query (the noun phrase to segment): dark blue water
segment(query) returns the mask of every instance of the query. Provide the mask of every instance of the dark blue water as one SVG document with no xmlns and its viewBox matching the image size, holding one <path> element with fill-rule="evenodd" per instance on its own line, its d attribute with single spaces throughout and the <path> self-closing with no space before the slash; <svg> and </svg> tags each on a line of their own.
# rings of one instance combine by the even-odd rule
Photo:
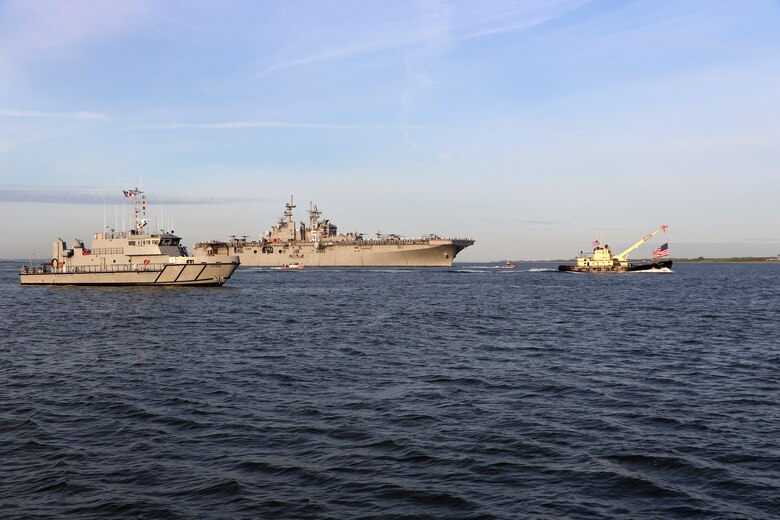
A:
<svg viewBox="0 0 780 520">
<path fill-rule="evenodd" d="M 115 288 L 19 287 L 16 264 L 0 264 L 0 518 L 699 518 L 777 518 L 780 514 L 780 265 L 677 265 L 673 272 L 593 276 L 518 269 L 336 270 L 273 271 L 244 268 L 223 288 Z"/>
</svg>

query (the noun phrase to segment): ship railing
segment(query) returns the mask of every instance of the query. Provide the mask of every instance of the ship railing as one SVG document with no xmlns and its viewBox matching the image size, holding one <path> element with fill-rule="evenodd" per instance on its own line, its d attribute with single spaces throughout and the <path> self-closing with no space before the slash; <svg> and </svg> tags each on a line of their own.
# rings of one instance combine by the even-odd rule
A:
<svg viewBox="0 0 780 520">
<path fill-rule="evenodd" d="M 356 240 L 323 240 L 319 243 L 324 246 L 336 245 L 357 246 L 391 245 L 426 245 L 430 243 L 430 239 L 426 238 L 410 238 L 406 239 L 378 239 Z"/>
<path fill-rule="evenodd" d="M 353 240 L 345 241 L 322 241 L 321 243 L 325 245 L 334 244 L 361 245 L 427 245 L 431 243 L 431 241 L 438 240 L 465 241 L 473 241 L 473 239 L 458 237 L 423 237 L 421 238 L 384 239 Z"/>
<path fill-rule="evenodd" d="M 20 274 L 49 274 L 53 271 L 49 265 L 43 265 L 41 266 L 23 266 L 20 271 Z"/>
<path fill-rule="evenodd" d="M 101 273 L 143 272 L 152 272 L 164 270 L 166 263 L 151 263 L 149 264 L 124 264 L 100 265 L 66 266 L 55 270 L 50 265 L 34 266 L 23 266 L 20 270 L 20 274 L 49 274 L 66 273 L 78 274 Z"/>
<path fill-rule="evenodd" d="M 435 237 L 402 238 L 398 239 L 375 239 L 351 240 L 324 239 L 318 241 L 323 246 L 339 245 L 354 246 L 393 245 L 428 245 L 433 240 L 468 241 L 475 241 L 471 238 L 461 237 L 440 237 Z M 245 242 L 242 247 L 247 248 L 269 245 L 268 246 L 284 247 L 288 246 L 291 242 L 281 241 L 262 241 L 258 242 Z M 207 243 L 197 243 L 195 249 L 204 249 Z"/>
<path fill-rule="evenodd" d="M 81 274 L 98 273 L 113 273 L 136 272 L 159 271 L 163 270 L 167 264 L 161 263 L 152 263 L 148 264 L 120 264 L 104 265 L 69 266 L 65 268 L 65 272 Z"/>
<path fill-rule="evenodd" d="M 171 265 L 164 263 L 152 263 L 148 264 L 135 264 L 131 270 L 136 271 L 162 271 L 166 265 Z"/>
<path fill-rule="evenodd" d="M 431 243 L 429 238 L 405 238 L 403 239 L 375 239 L 353 240 L 347 240 L 341 241 L 337 240 L 331 241 L 324 241 L 323 244 L 341 244 L 361 246 L 374 245 L 423 245 Z"/>
</svg>

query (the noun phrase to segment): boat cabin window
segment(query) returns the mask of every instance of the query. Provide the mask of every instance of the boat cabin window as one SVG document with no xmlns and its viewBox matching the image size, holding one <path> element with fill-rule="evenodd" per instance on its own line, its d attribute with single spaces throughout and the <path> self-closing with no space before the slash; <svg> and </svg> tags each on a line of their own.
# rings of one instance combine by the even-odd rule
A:
<svg viewBox="0 0 780 520">
<path fill-rule="evenodd" d="M 136 241 L 128 241 L 128 245 L 130 246 L 134 246 L 136 245 Z"/>
</svg>

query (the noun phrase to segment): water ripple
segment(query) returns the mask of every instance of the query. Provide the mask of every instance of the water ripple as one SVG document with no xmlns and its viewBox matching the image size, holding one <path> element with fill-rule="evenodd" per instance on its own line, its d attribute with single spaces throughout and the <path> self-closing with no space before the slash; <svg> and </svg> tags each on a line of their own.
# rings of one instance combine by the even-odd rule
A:
<svg viewBox="0 0 780 520">
<path fill-rule="evenodd" d="M 372 270 L 314 269 L 292 275 L 272 270 L 239 270 L 228 286 L 219 289 L 19 287 L 14 264 L 0 264 L 0 458 L 0 518 L 575 518 L 771 518 L 780 510 L 780 331 L 780 294 L 776 265 L 680 265 L 673 273 L 614 277 L 562 276 L 545 266 L 514 270 L 469 268 Z"/>
</svg>

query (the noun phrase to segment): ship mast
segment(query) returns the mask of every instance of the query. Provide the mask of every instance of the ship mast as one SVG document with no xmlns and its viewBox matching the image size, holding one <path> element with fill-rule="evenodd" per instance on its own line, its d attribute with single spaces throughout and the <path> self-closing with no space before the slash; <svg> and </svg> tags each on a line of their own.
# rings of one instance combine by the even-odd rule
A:
<svg viewBox="0 0 780 520">
<path fill-rule="evenodd" d="M 140 234 L 143 232 L 143 228 L 147 225 L 146 214 L 146 208 L 147 210 L 145 195 L 137 187 L 130 190 L 123 191 L 125 197 L 133 197 L 134 217 L 134 228 L 131 234 Z"/>
<path fill-rule="evenodd" d="M 319 224 L 319 218 L 322 212 L 318 210 L 317 206 L 310 201 L 310 207 L 309 211 L 310 219 L 310 224 L 309 228 L 311 236 L 311 240 L 315 240 L 315 241 L 319 239 Z"/>
<path fill-rule="evenodd" d="M 295 207 L 293 199 L 293 195 L 291 195 L 290 202 L 285 204 L 285 208 L 284 217 L 287 217 L 287 222 L 284 227 L 288 236 L 288 240 L 296 240 L 296 233 L 297 235 L 295 224 L 293 221 L 293 210 Z"/>
<path fill-rule="evenodd" d="M 285 205 L 285 209 L 284 216 L 288 218 L 288 222 L 291 226 L 292 225 L 293 221 L 293 209 L 296 207 L 293 202 L 293 196 L 291 195 L 290 203 L 286 203 Z"/>
<path fill-rule="evenodd" d="M 628 255 L 634 250 L 640 246 L 660 232 L 665 231 L 668 226 L 667 225 L 663 225 L 658 228 L 640 240 L 624 251 L 614 257 L 615 259 L 619 260 L 621 264 L 627 263 L 628 259 Z"/>
</svg>

